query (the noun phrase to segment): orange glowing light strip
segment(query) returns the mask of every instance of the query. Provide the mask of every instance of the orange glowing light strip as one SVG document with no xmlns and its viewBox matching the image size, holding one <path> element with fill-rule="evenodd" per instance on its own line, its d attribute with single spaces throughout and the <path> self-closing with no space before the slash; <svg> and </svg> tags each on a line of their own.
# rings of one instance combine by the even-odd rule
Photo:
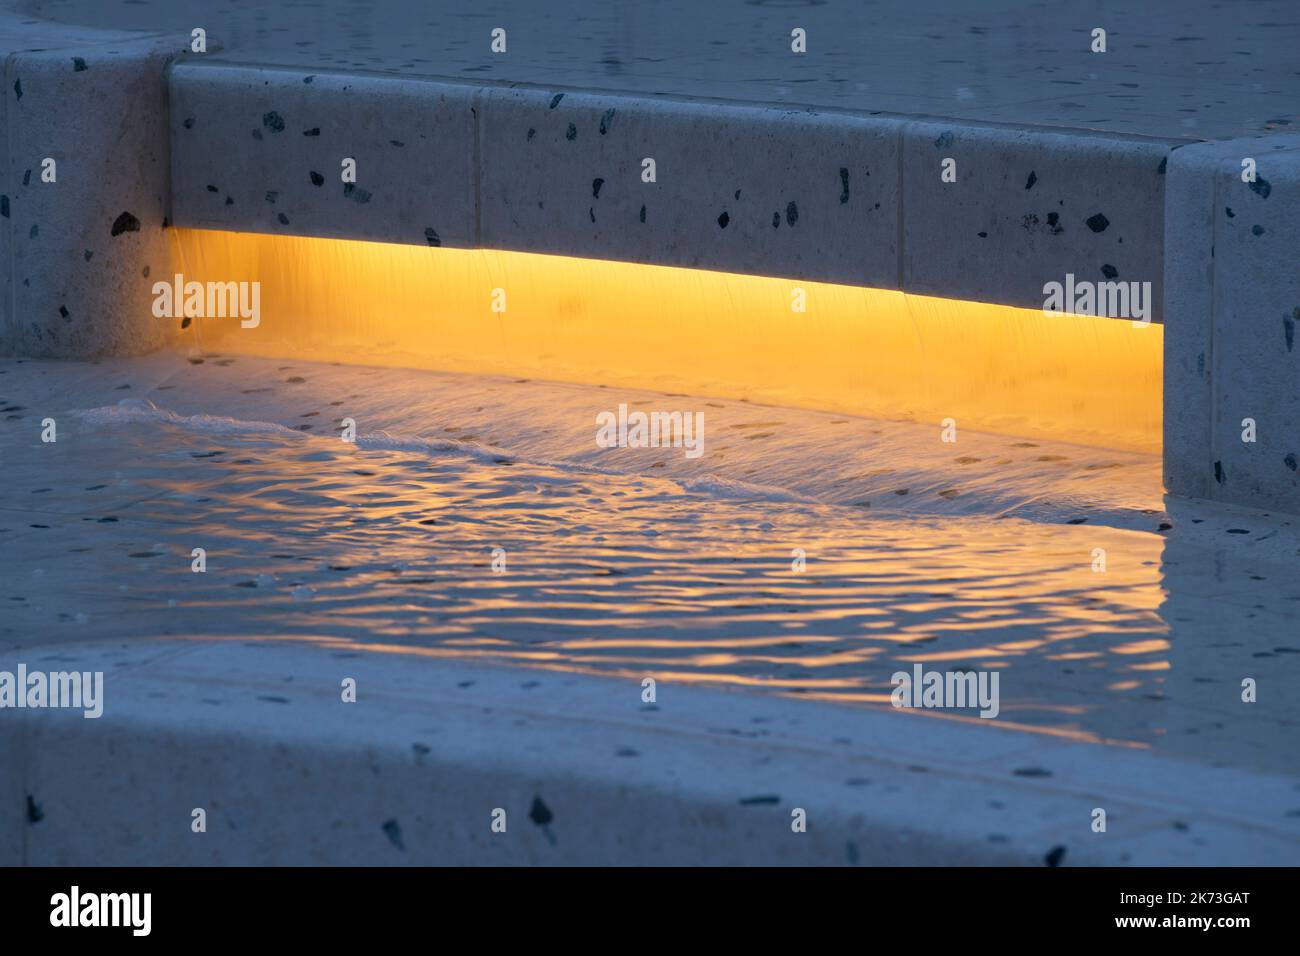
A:
<svg viewBox="0 0 1300 956">
<path fill-rule="evenodd" d="M 187 281 L 259 282 L 261 318 L 257 328 L 241 328 L 238 320 L 205 318 L 190 327 L 204 347 L 255 354 L 517 376 L 695 394 L 881 418 L 939 423 L 949 418 L 966 428 L 1151 452 L 1161 447 L 1162 327 L 1106 318 L 1046 314 L 1034 310 L 833 284 L 514 252 L 436 248 L 332 239 L 173 229 L 173 260 Z"/>
</svg>

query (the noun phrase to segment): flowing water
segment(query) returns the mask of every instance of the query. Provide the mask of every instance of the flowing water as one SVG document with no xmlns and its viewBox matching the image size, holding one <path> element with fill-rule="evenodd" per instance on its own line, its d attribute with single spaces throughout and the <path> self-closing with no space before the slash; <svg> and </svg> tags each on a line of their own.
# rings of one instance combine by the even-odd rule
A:
<svg viewBox="0 0 1300 956">
<path fill-rule="evenodd" d="M 0 452 L 5 478 L 0 500 L 0 643 L 34 649 L 82 639 L 172 636 L 300 641 L 381 653 L 433 655 L 824 698 L 887 707 L 891 675 L 918 662 L 934 670 L 998 670 L 1002 713 L 992 722 L 963 711 L 957 719 L 1294 771 L 1295 711 L 1275 688 L 1299 676 L 1297 529 L 1282 518 L 1163 502 L 1154 458 L 970 434 L 955 448 L 935 442 L 931 429 L 729 402 L 438 373 L 318 365 L 242 357 L 164 355 L 92 366 L 10 361 L 0 364 Z M 678 449 L 596 449 L 593 412 L 625 402 L 644 408 L 702 407 L 709 413 L 705 455 L 693 462 Z M 1273 702 L 1250 707 L 1239 702 L 1241 677 L 1256 677 Z M 357 420 L 357 443 L 339 440 L 342 417 Z M 57 442 L 39 440 L 44 418 L 56 419 Z M 205 573 L 192 571 L 195 547 L 206 551 Z"/>
</svg>

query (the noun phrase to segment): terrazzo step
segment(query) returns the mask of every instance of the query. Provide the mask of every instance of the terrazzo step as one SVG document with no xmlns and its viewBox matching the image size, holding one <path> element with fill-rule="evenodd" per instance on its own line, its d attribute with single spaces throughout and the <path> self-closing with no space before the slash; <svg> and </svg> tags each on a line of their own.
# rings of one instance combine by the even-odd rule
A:
<svg viewBox="0 0 1300 956">
<path fill-rule="evenodd" d="M 19 771 L 0 775 L 0 863 L 7 865 L 443 864 L 1102 865 L 1294 864 L 1300 851 L 1292 778 L 1191 764 L 1146 753 L 906 714 L 658 683 L 655 704 L 645 704 L 641 683 L 538 670 L 472 665 L 420 649 L 341 642 L 252 644 L 231 639 L 61 645 L 56 660 L 29 666 L 106 673 L 102 719 L 85 719 L 79 710 L 10 710 L 16 730 L 0 736 L 0 762 Z M 1098 807 L 1106 810 L 1106 832 L 1092 829 Z M 355 703 L 343 701 L 347 679 L 355 680 Z M 14 670 L 19 658 L 0 656 L 0 670 Z"/>
</svg>

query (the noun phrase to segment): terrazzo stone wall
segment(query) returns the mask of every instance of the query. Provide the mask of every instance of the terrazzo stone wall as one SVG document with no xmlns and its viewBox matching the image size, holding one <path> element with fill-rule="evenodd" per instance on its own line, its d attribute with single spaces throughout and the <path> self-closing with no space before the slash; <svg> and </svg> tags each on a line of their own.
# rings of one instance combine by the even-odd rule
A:
<svg viewBox="0 0 1300 956">
<path fill-rule="evenodd" d="M 921 122 L 906 125 L 901 158 L 903 240 L 902 287 L 912 292 L 1041 308 L 1045 283 L 1065 283 L 1067 274 L 1088 282 L 1150 282 L 1153 316 L 1158 322 L 1162 300 L 1163 212 L 1166 161 L 1175 141 L 1118 135 Z M 955 160 L 956 183 L 943 181 L 937 173 L 943 157 Z"/>
<path fill-rule="evenodd" d="M 0 115 L 6 150 L 0 165 L 0 352 L 30 356 L 81 358 L 146 352 L 166 342 L 165 328 L 152 316 L 151 274 L 167 275 L 167 247 L 163 230 L 168 196 L 166 91 L 163 79 L 168 62 L 183 46 L 183 38 L 115 34 L 47 24 L 6 23 L 3 98 Z"/>
<path fill-rule="evenodd" d="M 473 88 L 400 79 L 354 75 L 309 74 L 261 68 L 211 68 L 180 63 L 171 71 L 170 90 L 174 151 L 171 168 L 174 218 L 178 226 L 462 247 L 477 245 L 474 160 L 476 114 Z M 356 160 L 356 182 L 343 182 L 343 160 Z"/>
<path fill-rule="evenodd" d="M 603 95 L 500 89 L 485 92 L 480 130 L 480 186 L 483 244 L 490 247 L 586 256 L 890 288 L 895 287 L 897 271 L 897 125 L 876 118 L 747 107 L 624 99 Z"/>
<path fill-rule="evenodd" d="M 1286 134 L 1188 146 L 1175 150 L 1169 163 L 1165 280 L 1168 291 L 1165 345 L 1165 484 L 1170 493 L 1300 513 L 1300 256 L 1300 135 Z M 1245 159 L 1255 160 L 1255 180 L 1243 180 Z"/>
<path fill-rule="evenodd" d="M 186 61 L 171 70 L 173 202 L 177 225 L 504 249 L 694 267 L 888 288 L 1041 309 L 1045 282 L 1079 279 L 1152 282 L 1155 319 L 1160 315 L 1164 161 L 1175 141 L 1117 135 L 910 121 L 906 118 L 557 90 L 299 72 Z M 357 161 L 357 183 L 342 182 L 340 164 L 349 156 Z M 955 160 L 955 180 L 944 180 L 944 159 Z"/>
</svg>

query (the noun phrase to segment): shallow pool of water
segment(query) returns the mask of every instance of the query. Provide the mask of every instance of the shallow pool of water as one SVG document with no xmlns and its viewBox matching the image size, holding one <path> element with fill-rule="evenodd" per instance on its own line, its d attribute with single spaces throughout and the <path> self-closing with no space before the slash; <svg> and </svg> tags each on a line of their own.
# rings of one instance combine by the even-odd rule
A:
<svg viewBox="0 0 1300 956">
<path fill-rule="evenodd" d="M 257 365 L 260 381 L 277 380 L 231 416 L 229 383 L 217 388 L 174 357 L 169 364 L 88 366 L 8 362 L 0 391 L 12 410 L 1 425 L 5 479 L 0 508 L 0 642 L 32 648 L 80 639 L 170 636 L 313 642 L 380 653 L 425 654 L 608 674 L 671 685 L 710 684 L 887 707 L 891 675 L 918 662 L 935 670 L 996 670 L 1000 676 L 1000 716 L 983 722 L 970 710 L 944 716 L 1007 728 L 1133 745 L 1273 769 L 1295 769 L 1294 734 L 1300 597 L 1295 530 L 1284 519 L 1184 505 L 1082 511 L 1078 500 L 1053 521 L 969 500 L 962 511 L 934 513 L 925 504 L 955 508 L 940 478 L 862 498 L 827 479 L 821 497 L 806 483 L 770 484 L 776 471 L 741 479 L 715 461 L 710 477 L 669 476 L 652 462 L 601 468 L 556 437 L 549 457 L 517 454 L 446 414 L 419 435 L 410 428 L 411 403 L 394 396 L 450 386 L 430 373 L 385 372 L 387 414 L 369 405 L 355 446 L 333 432 L 341 407 L 294 392 L 288 379 L 339 384 L 355 370 Z M 532 433 L 560 433 L 571 427 L 563 400 L 545 406 L 492 382 L 458 379 L 456 392 L 498 420 L 530 411 Z M 806 444 L 821 426 L 766 409 L 740 409 L 740 414 L 786 423 L 771 440 Z M 841 436 L 825 461 L 858 455 L 862 471 L 881 470 L 880 450 Z M 41 443 L 39 421 L 48 414 L 58 421 L 57 442 Z M 997 475 L 968 469 L 969 488 L 998 485 Z M 1240 702 L 1244 677 L 1259 681 L 1260 703 Z M 196 547 L 206 554 L 206 571 L 192 571 Z"/>
</svg>

